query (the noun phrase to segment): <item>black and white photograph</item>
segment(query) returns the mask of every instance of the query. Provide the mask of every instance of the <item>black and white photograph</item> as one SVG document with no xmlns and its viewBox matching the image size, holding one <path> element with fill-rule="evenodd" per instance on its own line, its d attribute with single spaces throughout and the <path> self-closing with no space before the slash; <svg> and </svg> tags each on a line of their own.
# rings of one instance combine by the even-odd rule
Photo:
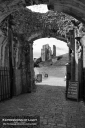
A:
<svg viewBox="0 0 85 128">
<path fill-rule="evenodd" d="M 0 128 L 85 128 L 85 0 L 0 0 Z"/>
</svg>

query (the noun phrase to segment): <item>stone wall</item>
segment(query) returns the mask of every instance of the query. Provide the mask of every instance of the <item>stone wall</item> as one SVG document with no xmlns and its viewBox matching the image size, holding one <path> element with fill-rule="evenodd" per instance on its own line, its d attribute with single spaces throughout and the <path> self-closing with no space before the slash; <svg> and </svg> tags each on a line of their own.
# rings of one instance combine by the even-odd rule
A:
<svg viewBox="0 0 85 128">
<path fill-rule="evenodd" d="M 0 66 L 3 67 L 9 67 L 9 49 L 8 44 L 7 37 L 4 36 L 2 32 L 1 31 L 0 42 Z"/>
<path fill-rule="evenodd" d="M 14 63 L 15 61 L 14 70 L 15 86 L 15 95 L 18 95 L 22 93 L 32 92 L 32 91 L 34 87 L 33 88 L 34 73 L 33 68 L 34 70 L 33 59 L 33 52 L 32 45 L 29 45 L 27 51 L 27 52 L 22 50 L 24 49 L 21 47 L 20 48 L 20 43 L 18 39 L 18 44 L 16 45 L 16 49 L 17 47 Z"/>
<path fill-rule="evenodd" d="M 12 42 L 11 40 L 12 45 L 11 50 L 12 60 L 13 76 L 13 83 L 12 87 L 13 93 L 12 95 L 18 95 L 22 93 L 32 92 L 33 88 L 34 88 L 33 84 L 34 80 L 34 73 L 33 69 L 34 71 L 33 58 L 33 50 L 32 45 L 29 45 L 28 50 L 28 51 L 26 54 L 23 50 L 23 46 L 21 46 L 21 42 L 22 40 L 20 38 L 16 37 L 13 35 L 12 36 Z M 8 42 L 9 43 L 7 39 L 7 37 L 3 36 L 3 33 L 1 33 L 0 42 L 0 66 L 3 67 L 8 67 L 10 70 L 9 65 L 9 46 Z M 24 42 L 23 43 L 24 45 Z"/>
</svg>

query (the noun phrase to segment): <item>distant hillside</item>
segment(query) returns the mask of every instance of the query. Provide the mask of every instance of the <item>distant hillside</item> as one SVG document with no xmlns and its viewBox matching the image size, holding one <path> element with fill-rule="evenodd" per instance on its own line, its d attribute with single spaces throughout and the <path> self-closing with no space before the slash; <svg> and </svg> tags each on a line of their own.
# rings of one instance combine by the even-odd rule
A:
<svg viewBox="0 0 85 128">
<path fill-rule="evenodd" d="M 61 56 L 63 57 L 60 59 L 55 63 L 52 65 L 58 66 L 62 66 L 69 62 L 69 54 L 68 53 Z"/>
<path fill-rule="evenodd" d="M 56 60 L 57 60 L 54 64 L 52 61 L 52 59 L 44 62 L 39 63 L 40 68 L 42 66 L 63 66 L 67 63 L 69 62 L 68 53 L 67 53 L 65 54 L 64 54 L 60 56 L 56 56 L 55 59 Z M 58 60 L 57 59 L 58 57 Z"/>
</svg>

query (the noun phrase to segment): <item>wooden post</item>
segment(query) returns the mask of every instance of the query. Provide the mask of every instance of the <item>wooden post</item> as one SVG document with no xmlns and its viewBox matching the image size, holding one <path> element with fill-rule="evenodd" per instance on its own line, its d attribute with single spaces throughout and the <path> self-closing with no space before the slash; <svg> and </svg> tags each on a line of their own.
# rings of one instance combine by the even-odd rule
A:
<svg viewBox="0 0 85 128">
<path fill-rule="evenodd" d="M 72 51 L 71 56 L 71 81 L 75 81 L 75 62 L 74 51 Z"/>
<path fill-rule="evenodd" d="M 82 53 L 83 49 L 80 45 L 80 49 L 78 50 L 79 52 L 78 67 L 78 74 L 79 88 L 79 98 L 82 99 L 83 99 L 83 89 L 84 91 L 83 86 L 83 58 L 82 60 L 83 56 L 83 51 Z"/>
<path fill-rule="evenodd" d="M 35 86 L 34 83 L 34 68 L 33 55 L 33 42 L 30 42 L 29 47 L 30 45 L 30 76 L 31 74 L 30 79 L 31 90 L 32 92 L 35 87 L 33 86 Z"/>
<path fill-rule="evenodd" d="M 69 60 L 71 63 L 71 55 L 72 51 L 69 47 Z"/>
<path fill-rule="evenodd" d="M 9 15 L 8 20 L 8 37 L 9 51 L 9 69 L 10 83 L 10 96 L 12 99 L 13 93 L 13 72 L 12 59 L 12 33 L 10 21 L 11 19 Z"/>
<path fill-rule="evenodd" d="M 74 50 L 75 54 L 75 81 L 78 81 L 78 44 L 76 38 L 75 40 L 75 52 Z M 77 36 L 76 33 L 76 29 L 74 30 L 75 38 Z"/>
<path fill-rule="evenodd" d="M 30 47 L 30 64 L 31 68 L 30 66 L 31 70 L 31 79 L 32 89 L 33 91 L 33 85 L 34 73 L 34 69 L 33 56 L 33 42 L 31 42 Z"/>
<path fill-rule="evenodd" d="M 26 68 L 27 66 L 27 80 L 28 92 L 31 93 L 33 89 L 33 85 L 34 75 L 34 70 L 33 57 L 33 53 L 32 42 L 28 42 L 28 52 L 26 56 L 26 62 L 27 60 L 26 64 L 27 62 Z"/>
<path fill-rule="evenodd" d="M 71 56 L 71 81 L 75 81 L 75 39 L 74 30 L 73 30 L 69 32 L 71 33 L 70 34 L 71 38 L 70 36 L 71 48 L 72 51 Z"/>
<path fill-rule="evenodd" d="M 28 92 L 31 93 L 30 75 L 31 76 L 31 73 L 30 73 L 30 47 L 29 44 L 28 44 L 27 48 L 25 49 L 26 51 L 25 51 L 26 53 L 25 52 L 26 88 L 25 88 L 26 89 L 25 92 Z M 29 42 L 28 42 L 29 43 Z"/>
<path fill-rule="evenodd" d="M 85 102 L 85 36 L 83 36 L 80 41 L 82 45 L 83 49 L 83 96 Z"/>
</svg>

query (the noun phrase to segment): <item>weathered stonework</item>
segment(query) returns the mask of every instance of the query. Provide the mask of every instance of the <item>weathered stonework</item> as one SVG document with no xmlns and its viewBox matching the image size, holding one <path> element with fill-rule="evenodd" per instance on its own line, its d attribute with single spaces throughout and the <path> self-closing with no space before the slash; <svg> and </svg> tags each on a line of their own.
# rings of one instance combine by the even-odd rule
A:
<svg viewBox="0 0 85 128">
<path fill-rule="evenodd" d="M 85 23 L 85 1 L 83 0 L 80 1 L 78 0 L 73 1 L 75 0 L 64 0 L 66 1 L 62 0 L 63 1 L 57 0 L 49 0 L 49 4 L 48 7 L 51 11 L 51 9 L 56 11 L 63 12 L 72 16 L 84 23 Z"/>
<path fill-rule="evenodd" d="M 19 9 L 24 7 L 25 2 L 22 0 L 15 0 L 11 1 L 10 0 L 6 1 L 0 2 L 0 22 L 2 22 L 7 16 L 13 12 L 17 11 L 15 10 L 19 10 Z"/>
<path fill-rule="evenodd" d="M 7 59 L 4 59 L 8 57 L 6 53 L 10 51 L 9 58 L 10 56 L 9 62 L 10 60 L 9 67 L 13 68 L 13 78 L 14 76 L 13 82 L 14 80 L 13 91 L 14 89 L 13 95 L 18 95 L 22 93 L 31 92 L 33 91 L 34 85 L 33 80 L 34 82 L 34 74 L 33 67 L 34 69 L 33 62 L 33 53 L 32 44 L 34 40 L 41 37 L 52 36 L 57 38 L 58 37 L 66 39 L 66 34 L 71 30 L 73 30 L 74 26 L 73 24 L 72 26 L 71 20 L 74 18 L 69 18 L 64 15 L 66 14 L 58 13 L 50 13 L 44 14 L 34 13 L 26 8 L 26 4 L 29 5 L 47 2 L 47 0 L 37 0 L 36 2 L 33 0 L 29 1 L 25 0 L 9 0 L 5 1 L 0 1 L 1 2 L 0 7 L 0 16 L 1 30 L 3 30 L 4 34 L 8 39 L 8 40 L 5 44 L 0 47 L 1 49 L 1 63 L 4 67 L 5 66 Z M 58 1 L 53 0 L 53 1 L 50 0 L 48 8 L 54 8 L 54 10 L 62 11 L 71 15 L 83 22 L 85 22 L 85 12 L 84 7 L 85 9 L 85 3 L 81 0 L 81 2 L 77 1 L 79 0 L 73 1 L 66 1 L 62 1 L 56 0 Z M 76 56 L 75 49 L 76 51 L 75 47 L 75 38 L 73 34 L 70 41 L 70 47 L 73 52 L 72 51 L 71 58 L 71 80 L 78 80 L 78 72 L 74 72 L 77 71 L 75 62 L 78 58 L 75 61 L 75 54 Z M 6 51 L 7 47 L 7 43 L 10 43 L 9 47 L 9 51 Z M 4 28 L 4 24 L 6 20 L 8 20 Z M 10 65 L 11 62 L 11 66 Z"/>
</svg>

